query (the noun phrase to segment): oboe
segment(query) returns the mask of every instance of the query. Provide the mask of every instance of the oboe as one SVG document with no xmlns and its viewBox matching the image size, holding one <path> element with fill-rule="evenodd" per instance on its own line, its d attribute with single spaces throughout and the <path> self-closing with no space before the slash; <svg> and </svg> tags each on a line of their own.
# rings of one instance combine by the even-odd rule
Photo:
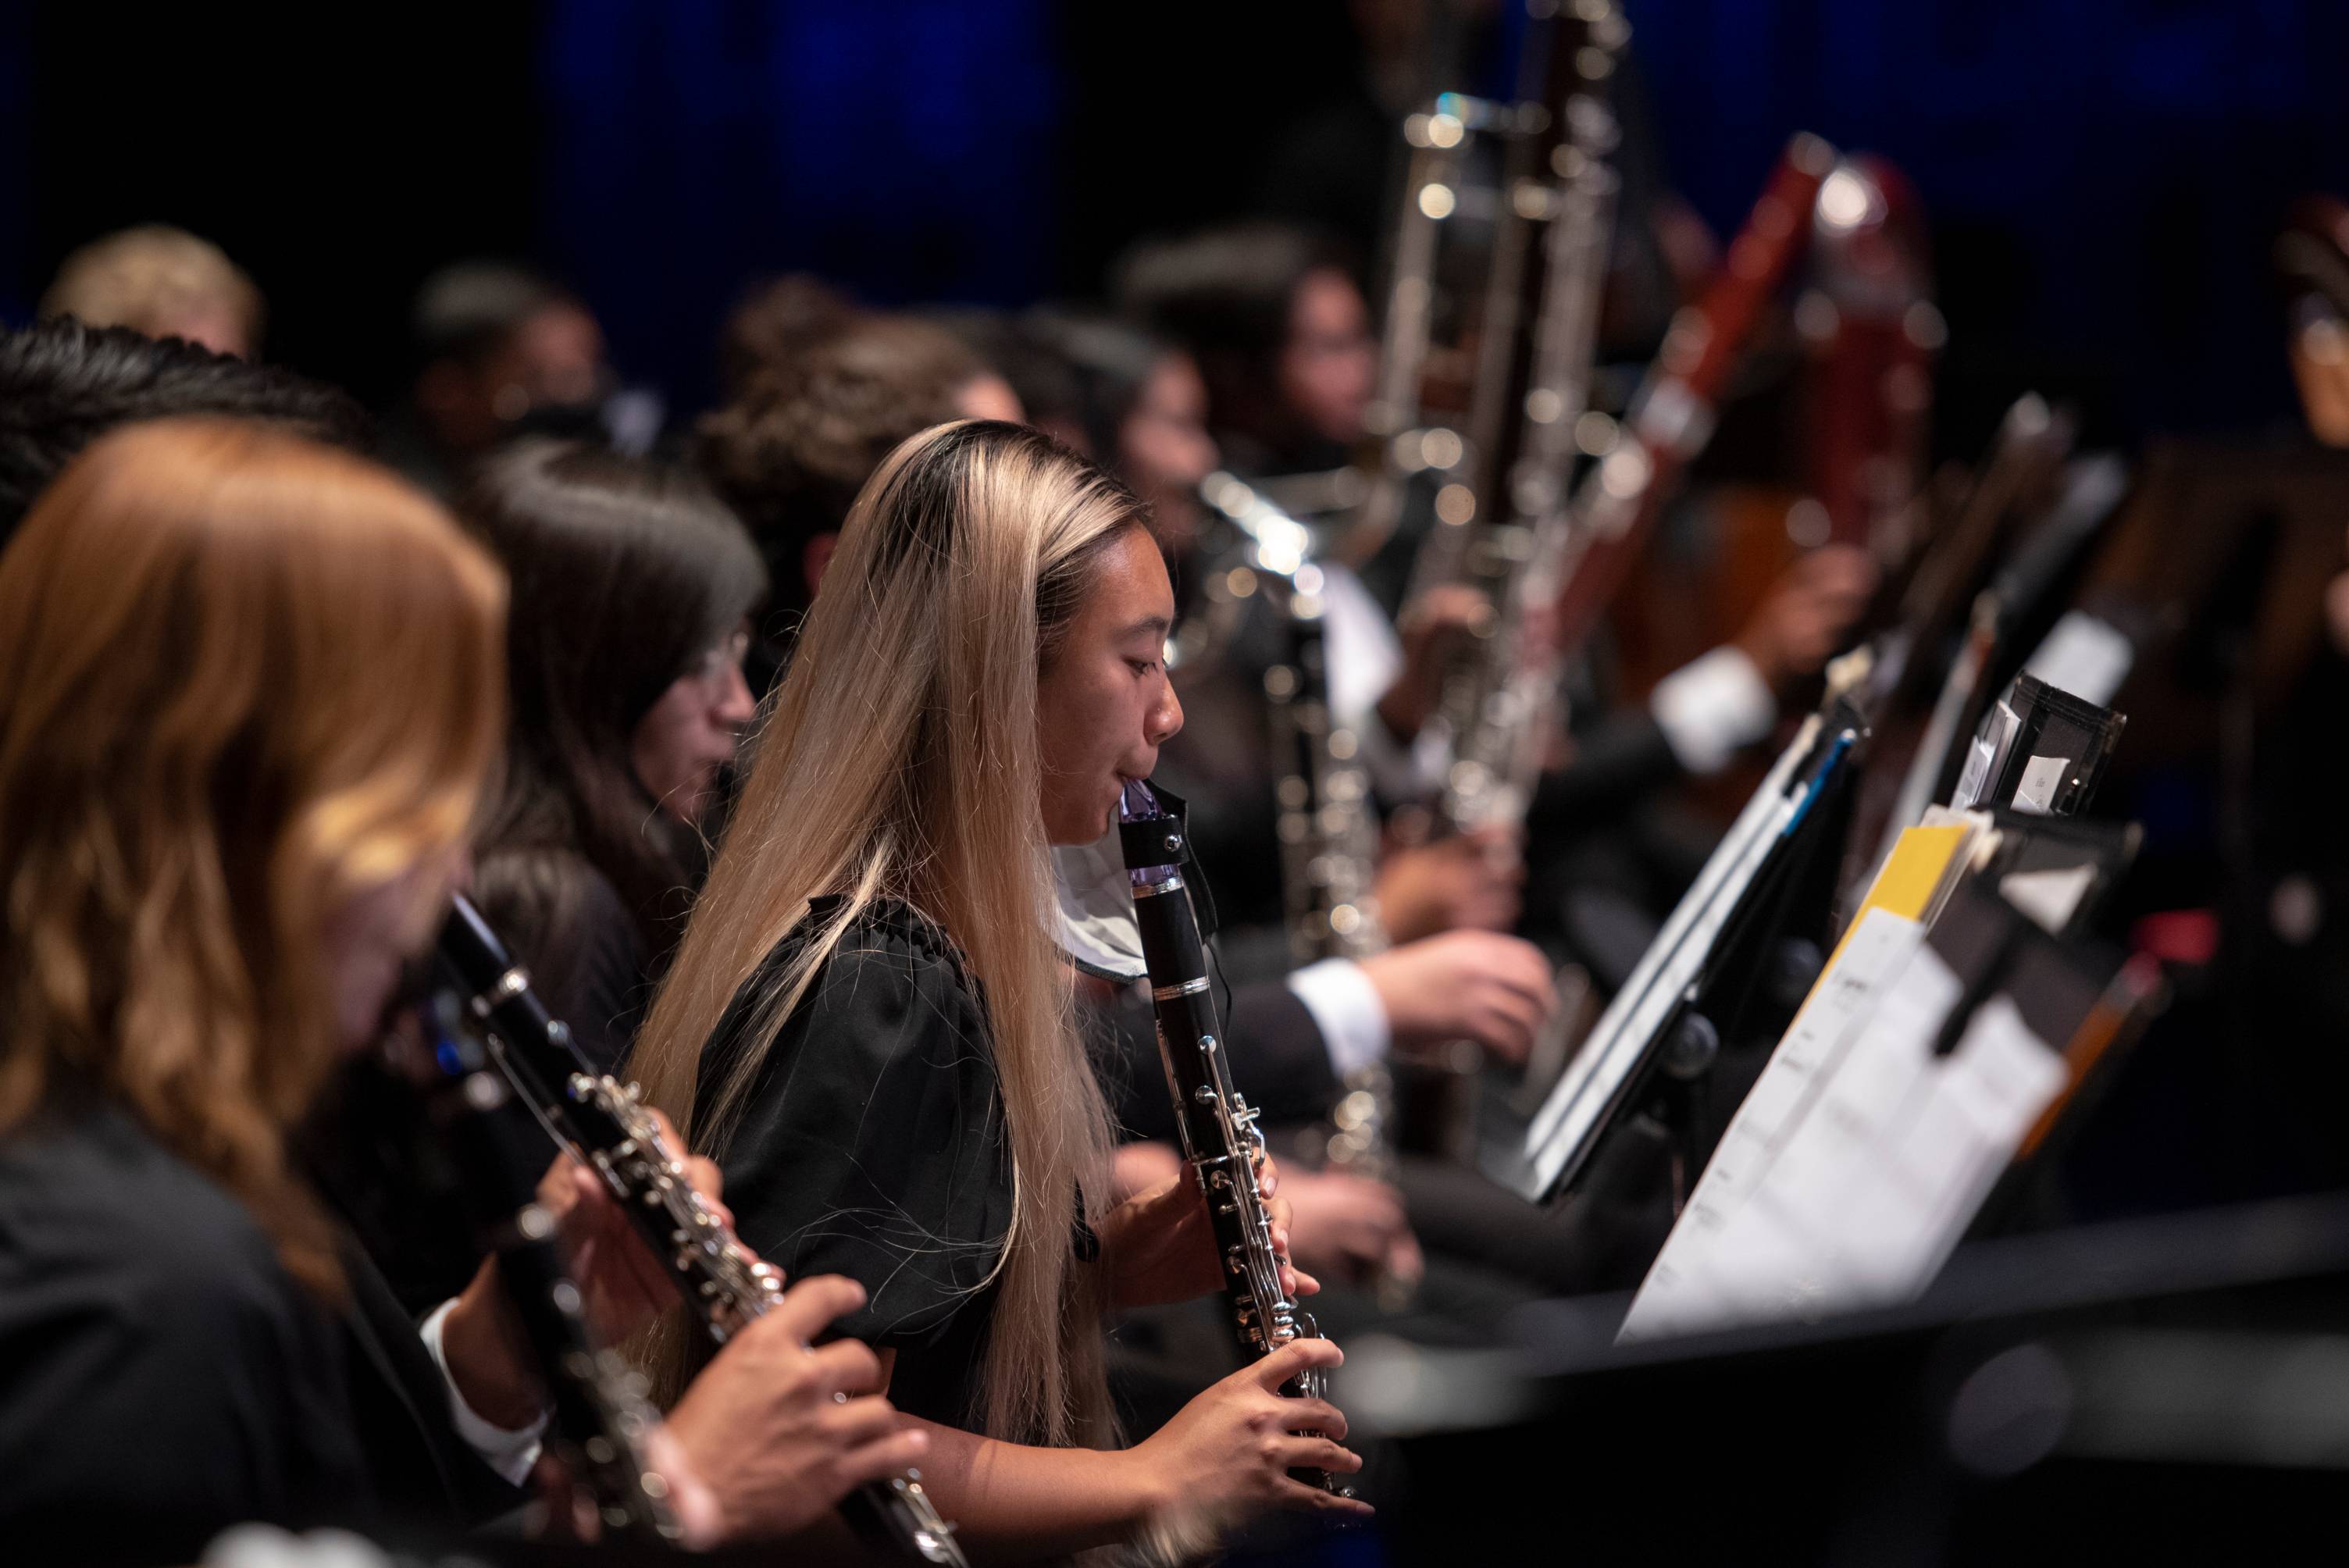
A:
<svg viewBox="0 0 2349 1568">
<path fill-rule="evenodd" d="M 781 1276 L 769 1265 L 753 1263 L 729 1226 L 709 1209 L 686 1178 L 684 1163 L 641 1103 L 636 1087 L 593 1071 L 562 1021 L 552 1017 L 531 986 L 529 977 L 474 907 L 460 895 L 439 941 L 440 960 L 460 982 L 490 1045 L 490 1056 L 557 1144 L 599 1175 L 654 1253 L 668 1260 L 697 1321 L 714 1347 L 770 1309 L 781 1293 Z M 966 1567 L 966 1559 L 921 1483 L 917 1470 L 860 1487 L 842 1501 L 841 1512 L 861 1534 L 891 1549 L 904 1562 Z"/>
<path fill-rule="evenodd" d="M 1257 1184 L 1265 1149 L 1255 1114 L 1232 1085 L 1197 917 L 1182 873 L 1185 836 L 1181 819 L 1164 810 L 1150 785 L 1128 784 L 1120 806 L 1122 847 L 1133 881 L 1135 914 L 1154 1001 L 1158 1044 L 1186 1157 L 1204 1194 L 1226 1270 L 1224 1290 L 1243 1353 L 1258 1359 L 1298 1337 L 1319 1337 L 1315 1323 L 1281 1287 L 1270 1216 Z M 1313 1367 L 1282 1386 L 1284 1396 L 1319 1398 L 1326 1395 L 1326 1378 Z M 1351 1495 L 1339 1477 L 1315 1470 L 1314 1482 L 1337 1495 Z"/>
</svg>

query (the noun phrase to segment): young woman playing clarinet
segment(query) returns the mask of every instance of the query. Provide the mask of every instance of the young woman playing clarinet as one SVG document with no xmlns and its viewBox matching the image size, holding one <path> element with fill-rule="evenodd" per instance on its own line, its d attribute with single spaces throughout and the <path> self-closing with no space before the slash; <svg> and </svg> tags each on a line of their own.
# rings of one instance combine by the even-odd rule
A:
<svg viewBox="0 0 2349 1568">
<path fill-rule="evenodd" d="M 761 736 L 730 829 L 631 1065 L 698 1150 L 719 1158 L 742 1238 L 789 1273 L 839 1272 L 866 1284 L 871 1300 L 843 1326 L 880 1351 L 892 1402 L 929 1425 L 926 1483 L 971 1543 L 998 1555 L 1048 1554 L 1217 1527 L 1278 1507 L 1359 1516 L 1367 1507 L 1289 1478 L 1292 1469 L 1358 1470 L 1337 1409 L 1273 1391 L 1301 1369 L 1340 1359 L 1327 1343 L 1303 1339 L 1213 1387 L 1131 1450 L 1118 1448 L 1102 1375 L 1102 1315 L 1112 1308 L 1206 1295 L 1220 1282 L 1204 1208 L 1185 1177 L 1111 1207 L 1109 1116 L 1072 1022 L 1072 972 L 1059 949 L 1050 846 L 1099 840 L 1126 781 L 1146 776 L 1182 717 L 1160 659 L 1174 595 L 1140 504 L 1123 487 L 1033 429 L 976 420 L 925 431 L 892 453 L 854 507 Z"/>
</svg>

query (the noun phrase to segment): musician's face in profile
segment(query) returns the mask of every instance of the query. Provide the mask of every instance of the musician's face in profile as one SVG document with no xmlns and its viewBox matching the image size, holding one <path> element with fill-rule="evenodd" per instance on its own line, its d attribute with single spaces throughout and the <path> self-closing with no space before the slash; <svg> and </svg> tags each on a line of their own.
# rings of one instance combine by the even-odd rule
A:
<svg viewBox="0 0 2349 1568">
<path fill-rule="evenodd" d="M 470 863 L 462 847 L 450 847 L 420 861 L 397 878 L 365 888 L 329 909 L 320 930 L 321 947 L 327 965 L 340 1046 L 347 1053 L 367 1049 L 383 1034 L 386 1010 L 399 988 L 404 967 L 429 949 L 448 913 L 450 896 L 468 881 Z"/>
<path fill-rule="evenodd" d="M 1312 435 L 1328 441 L 1349 445 L 1361 436 L 1377 375 L 1377 346 L 1371 335 L 1368 307 L 1358 287 L 1340 272 L 1326 267 L 1309 273 L 1299 285 L 1291 303 L 1288 335 L 1278 363 L 1281 394 L 1289 409 Z"/>
<path fill-rule="evenodd" d="M 746 629 L 706 651 L 696 668 L 675 680 L 637 724 L 631 738 L 631 764 L 639 782 L 669 817 L 689 826 L 698 823 L 707 809 L 719 770 L 734 758 L 741 733 L 755 716 L 757 707 L 741 668 L 750 637 Z"/>
<path fill-rule="evenodd" d="M 964 418 L 1018 423 L 1026 422 L 1026 413 L 1016 390 L 1002 377 L 990 372 L 980 375 L 957 390 L 953 399 L 957 413 Z"/>
<path fill-rule="evenodd" d="M 1101 837 L 1126 782 L 1145 778 L 1154 769 L 1159 747 L 1181 728 L 1183 716 L 1162 660 L 1174 610 L 1171 583 L 1158 549 L 1145 529 L 1125 528 L 1100 558 L 1091 586 L 1041 676 L 1038 690 L 1039 746 L 1042 767 L 1041 808 L 1048 840 L 1056 844 L 1087 844 Z"/>
<path fill-rule="evenodd" d="M 1162 358 L 1143 382 L 1118 433 L 1117 465 L 1151 511 L 1161 545 L 1169 555 L 1179 560 L 1189 552 L 1197 530 L 1197 489 L 1219 462 L 1218 449 L 1207 428 L 1208 392 L 1190 356 L 1177 353 Z"/>
</svg>

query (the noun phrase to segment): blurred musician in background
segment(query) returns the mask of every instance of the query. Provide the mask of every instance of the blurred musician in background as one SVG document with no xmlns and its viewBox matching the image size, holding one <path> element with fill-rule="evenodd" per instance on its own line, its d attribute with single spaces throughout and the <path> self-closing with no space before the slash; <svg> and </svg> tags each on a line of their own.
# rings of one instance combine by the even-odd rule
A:
<svg viewBox="0 0 2349 1568">
<path fill-rule="evenodd" d="M 212 351 L 251 360 L 258 357 L 266 320 L 265 301 L 253 279 L 215 244 L 181 229 L 153 223 L 127 229 L 89 242 L 67 256 L 40 304 L 43 317 L 70 316 L 90 326 L 123 326 L 154 338 L 176 337 Z"/>
<path fill-rule="evenodd" d="M 1233 470 L 1246 477 L 1276 476 L 1348 462 L 1361 440 L 1376 358 L 1368 306 L 1335 253 L 1300 232 L 1256 222 L 1143 247 L 1122 267 L 1119 293 L 1127 312 L 1194 351 L 1208 392 L 1211 425 Z M 1660 681 L 1644 709 L 1609 708 L 1588 684 L 1574 708 L 1570 765 L 1551 770 L 1529 813 L 1528 833 L 1545 856 L 1569 838 L 1588 841 L 1672 783 L 1718 771 L 1776 728 L 1781 694 L 1792 692 L 1835 654 L 1874 589 L 1874 569 L 1859 551 L 1830 548 L 1811 552 L 1781 580 L 1734 638 Z M 1327 561 L 1331 698 L 1339 715 L 1362 733 L 1381 794 L 1392 806 L 1426 797 L 1434 788 L 1443 759 L 1417 749 L 1452 650 L 1481 608 L 1447 585 L 1385 624 L 1350 572 Z M 1231 819 L 1255 828 L 1245 850 L 1226 845 L 1214 864 L 1243 900 L 1273 863 L 1268 769 Z M 1232 686 L 1236 703 L 1257 701 L 1245 668 Z M 1202 853 L 1218 852 L 1210 834 L 1201 835 Z M 1506 855 L 1505 846 L 1485 845 L 1486 858 Z"/>
<path fill-rule="evenodd" d="M 811 273 L 796 273 L 768 278 L 748 288 L 721 325 L 717 353 L 722 400 L 730 403 L 743 397 L 761 377 L 791 361 L 833 332 L 850 325 L 865 314 L 850 295 Z"/>
<path fill-rule="evenodd" d="M 156 340 L 127 327 L 97 327 L 74 319 L 52 318 L 19 331 L 0 334 L 0 549 L 41 490 L 91 439 L 118 424 L 169 415 L 214 414 L 261 422 L 333 445 L 357 449 L 369 433 L 368 418 L 356 402 L 338 389 L 188 344 Z"/>
<path fill-rule="evenodd" d="M 533 438 L 500 452 L 481 468 L 457 511 L 498 554 L 513 585 L 506 646 L 513 716 L 502 782 L 479 839 L 474 901 L 532 972 L 537 989 L 590 1057 L 608 1069 L 626 1053 L 707 863 L 700 827 L 756 707 L 742 672 L 750 614 L 766 586 L 760 557 L 735 517 L 690 472 L 576 442 Z"/>
<path fill-rule="evenodd" d="M 733 399 L 700 420 L 695 461 L 749 530 L 767 566 L 770 590 L 750 654 L 750 673 L 754 690 L 762 695 L 777 682 L 799 620 L 805 614 L 854 498 L 887 453 L 918 430 L 957 418 L 1019 418 L 1022 411 L 1009 384 L 946 329 L 911 317 L 861 314 L 806 330 L 759 333 L 746 321 L 727 341 L 748 355 L 761 342 L 787 355 L 748 376 Z"/>
<path fill-rule="evenodd" d="M 253 423 L 173 418 L 104 436 L 37 500 L 0 561 L 0 875 L 8 915 L 0 957 L 0 1525 L 16 1542 L 69 1542 L 77 1561 L 188 1562 L 220 1528 L 244 1520 L 449 1526 L 514 1506 L 536 1457 L 542 1397 L 505 1322 L 493 1264 L 417 1329 L 320 1204 L 289 1153 L 290 1134 L 337 1058 L 370 1047 L 396 1001 L 403 966 L 429 944 L 464 864 L 463 841 L 501 740 L 504 580 L 432 502 L 367 461 Z M 704 1542 L 799 1529 L 853 1484 L 904 1466 L 923 1444 L 877 1405 L 836 1405 L 842 1359 L 807 1357 L 800 1343 L 863 1295 L 837 1281 L 802 1283 L 799 1300 L 730 1344 L 728 1376 L 688 1395 L 655 1444 L 691 1534 Z M 542 1191 L 583 1265 L 582 1290 L 603 1333 L 624 1334 L 662 1304 L 661 1274 L 585 1173 L 557 1173 Z"/>
<path fill-rule="evenodd" d="M 1335 958 L 1296 971 L 1261 951 L 1279 916 L 1254 914 L 1256 952 L 1229 958 L 1237 984 L 1226 1020 L 1251 1100 L 1273 1127 L 1308 1126 L 1325 1116 L 1348 1074 L 1393 1053 L 1410 1057 L 1465 1038 L 1508 1060 L 1522 1059 L 1554 1001 L 1548 965 L 1530 944 L 1484 927 L 1506 924 L 1515 913 L 1514 888 L 1505 873 L 1459 878 L 1464 917 L 1432 916 L 1446 932 L 1406 941 L 1362 963 Z M 1189 354 L 1115 318 L 1064 312 L 1039 316 L 1030 329 L 1065 356 L 1086 392 L 1081 420 L 1089 442 L 1152 507 L 1152 527 L 1184 598 L 1202 576 L 1198 485 L 1219 466 L 1216 443 L 1206 426 L 1207 394 Z M 1400 1194 L 1361 1175 L 1294 1170 L 1283 1190 L 1296 1206 L 1296 1242 L 1305 1264 L 1340 1282 L 1384 1272 L 1415 1278 L 1421 1261 Z M 1162 751 L 1162 772 L 1178 790 L 1219 780 L 1223 768 L 1268 769 L 1272 746 L 1261 725 L 1239 726 L 1226 707 L 1194 718 Z M 1123 1125 L 1136 1137 L 1169 1142 L 1174 1137 L 1144 1008 L 1124 1009 L 1116 1105 Z M 1264 869 L 1218 863 L 1213 886 L 1226 921 L 1248 922 Z M 1192 820 L 1202 828 L 1225 804 L 1206 787 Z M 1410 893 L 1388 882 L 1409 923 Z M 1179 668 L 1174 677 L 1187 701 L 1193 689 Z M 1237 897 L 1226 899 L 1224 875 L 1229 874 Z"/>
<path fill-rule="evenodd" d="M 410 328 L 418 366 L 409 400 L 391 418 L 384 437 L 385 459 L 411 480 L 445 500 L 461 486 L 471 465 L 503 441 L 523 434 L 622 434 L 607 428 L 616 384 L 600 325 L 579 297 L 536 272 L 506 262 L 470 261 L 449 265 L 426 280 L 414 300 Z M 659 421 L 657 408 L 648 410 L 652 428 L 632 431 L 631 448 L 648 446 Z"/>
</svg>

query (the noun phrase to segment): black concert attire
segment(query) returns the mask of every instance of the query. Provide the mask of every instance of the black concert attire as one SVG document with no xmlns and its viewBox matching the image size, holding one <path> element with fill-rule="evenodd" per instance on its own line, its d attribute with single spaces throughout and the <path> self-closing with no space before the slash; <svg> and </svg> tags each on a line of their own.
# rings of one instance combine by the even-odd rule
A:
<svg viewBox="0 0 2349 1568">
<path fill-rule="evenodd" d="M 839 1322 L 837 1333 L 897 1353 L 888 1395 L 901 1411 L 968 1430 L 978 1425 L 980 1360 L 995 1298 L 994 1273 L 1014 1215 L 1009 1148 L 985 999 L 943 929 L 907 905 L 885 899 L 865 910 L 843 937 L 769 1048 L 738 1125 L 719 1130 L 725 1194 L 742 1240 L 792 1278 L 830 1272 L 857 1279 L 869 1292 L 868 1303 Z M 823 898 L 743 985 L 701 1056 L 695 1126 L 707 1130 L 713 1088 L 755 1045 L 756 1013 L 784 966 L 840 901 Z"/>
<path fill-rule="evenodd" d="M 65 1096 L 0 1140 L 0 1537 L 15 1547 L 70 1542 L 75 1562 L 192 1562 L 213 1533 L 234 1522 L 413 1526 L 437 1533 L 519 1505 L 523 1494 L 497 1478 L 456 1434 L 447 1387 L 409 1319 L 356 1245 L 342 1249 L 349 1298 L 338 1310 L 324 1305 L 286 1274 L 267 1235 L 236 1199 L 161 1147 L 130 1116 L 93 1095 Z"/>
<path fill-rule="evenodd" d="M 605 1070 L 617 1069 L 643 1020 L 655 978 L 655 960 L 640 923 L 612 881 L 583 854 L 568 847 L 488 847 L 479 856 L 473 897 L 477 907 L 526 969 L 551 1015 L 564 1021 L 588 1058 Z"/>
</svg>

